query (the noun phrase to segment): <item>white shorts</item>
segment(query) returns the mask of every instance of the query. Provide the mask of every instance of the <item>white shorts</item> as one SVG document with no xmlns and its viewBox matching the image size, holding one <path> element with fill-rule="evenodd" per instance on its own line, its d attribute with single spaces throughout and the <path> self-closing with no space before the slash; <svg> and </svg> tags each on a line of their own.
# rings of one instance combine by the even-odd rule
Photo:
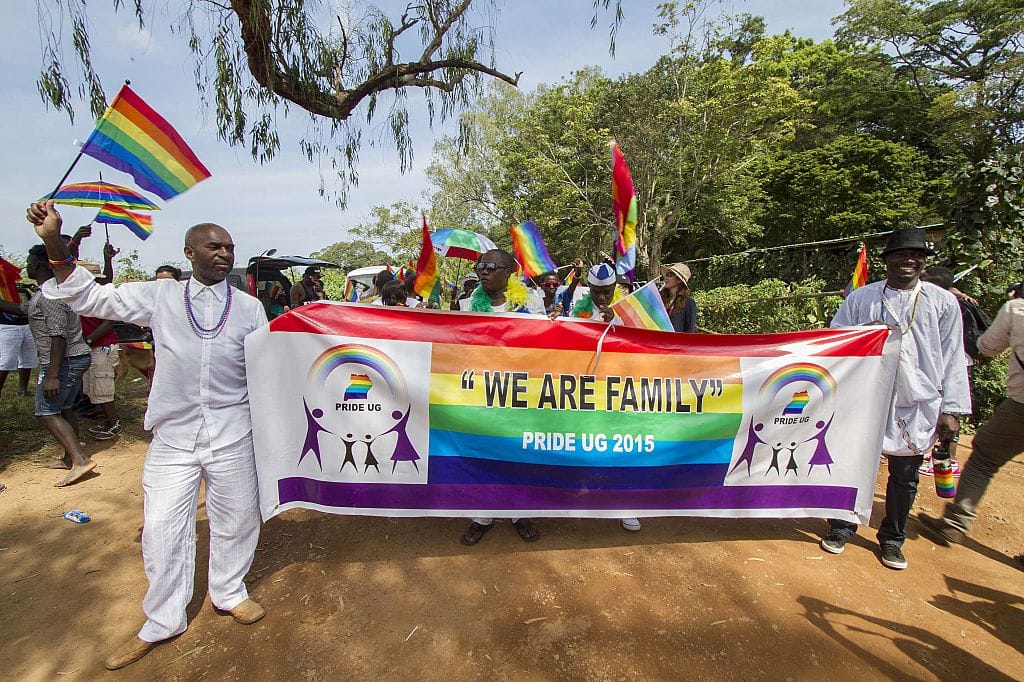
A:
<svg viewBox="0 0 1024 682">
<path fill-rule="evenodd" d="M 37 364 L 37 350 L 28 325 L 15 325 L 1 324 L 0 329 L 0 371 L 13 371 L 19 369 L 28 369 L 35 368 Z"/>
<path fill-rule="evenodd" d="M 97 405 L 112 402 L 115 397 L 116 369 L 118 363 L 119 347 L 116 345 L 98 347 L 91 350 L 91 365 L 82 378 L 83 391 L 89 398 L 92 403 Z"/>
</svg>

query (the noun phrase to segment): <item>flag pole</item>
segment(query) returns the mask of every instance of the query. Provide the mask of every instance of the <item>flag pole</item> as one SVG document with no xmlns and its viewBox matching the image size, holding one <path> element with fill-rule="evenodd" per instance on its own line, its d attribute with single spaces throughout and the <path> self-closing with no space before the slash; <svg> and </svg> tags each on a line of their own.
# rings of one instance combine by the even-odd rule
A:
<svg viewBox="0 0 1024 682">
<path fill-rule="evenodd" d="M 67 179 L 74 168 L 83 155 L 82 149 L 79 147 L 79 151 L 73 161 L 55 187 L 52 192 L 48 195 L 46 200 L 52 200 Z"/>
</svg>

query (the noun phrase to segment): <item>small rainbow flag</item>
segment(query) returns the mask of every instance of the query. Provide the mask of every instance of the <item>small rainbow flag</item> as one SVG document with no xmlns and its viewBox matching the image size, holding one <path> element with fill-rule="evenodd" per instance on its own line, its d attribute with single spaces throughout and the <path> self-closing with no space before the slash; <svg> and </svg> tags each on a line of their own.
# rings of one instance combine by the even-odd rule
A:
<svg viewBox="0 0 1024 682">
<path fill-rule="evenodd" d="M 525 277 L 534 278 L 548 272 L 556 271 L 556 266 L 550 255 L 538 225 L 532 221 L 527 221 L 510 228 L 515 259 L 521 264 Z"/>
<path fill-rule="evenodd" d="M 167 200 L 183 192 L 211 175 L 187 144 L 169 123 L 148 105 L 127 85 L 123 85 L 82 147 L 81 152 L 121 171 L 131 174 L 139 186 Z"/>
<path fill-rule="evenodd" d="M 611 142 L 612 152 L 612 199 L 615 229 L 616 270 L 618 274 L 626 274 L 633 283 L 635 275 L 636 249 L 637 199 L 629 168 L 615 140 Z"/>
<path fill-rule="evenodd" d="M 809 402 L 809 392 L 805 390 L 803 391 L 799 391 L 794 393 L 791 400 L 783 410 L 783 415 L 789 415 L 793 414 L 797 415 L 801 415 Z"/>
<path fill-rule="evenodd" d="M 16 266 L 5 259 L 0 258 L 0 299 L 4 300 L 11 303 L 21 304 L 20 296 L 16 286 L 21 277 L 21 269 Z"/>
<path fill-rule="evenodd" d="M 369 376 L 365 374 L 352 374 L 350 377 L 350 383 L 344 394 L 344 400 L 366 400 L 370 389 L 372 386 L 372 382 Z"/>
<path fill-rule="evenodd" d="M 133 212 L 113 204 L 105 204 L 99 211 L 93 221 L 105 224 L 118 224 L 126 227 L 140 239 L 145 240 L 152 234 L 152 218 L 145 214 Z"/>
<path fill-rule="evenodd" d="M 867 249 L 865 243 L 862 243 L 853 275 L 843 293 L 844 298 L 848 296 L 852 291 L 866 284 L 868 276 Z"/>
<path fill-rule="evenodd" d="M 347 279 L 343 296 L 343 300 L 349 302 L 354 302 L 358 301 L 358 294 L 355 285 L 355 280 L 351 279 Z"/>
<path fill-rule="evenodd" d="M 626 326 L 663 331 L 674 331 L 663 301 L 654 280 L 647 284 L 623 299 L 611 305 L 612 309 Z"/>
<path fill-rule="evenodd" d="M 576 279 L 576 269 L 572 267 L 564 280 L 564 284 L 569 287 Z"/>
<path fill-rule="evenodd" d="M 413 281 L 413 290 L 425 300 L 440 301 L 441 279 L 437 256 L 434 251 L 425 213 L 423 217 L 421 252 L 415 270 L 415 277 Z"/>
</svg>

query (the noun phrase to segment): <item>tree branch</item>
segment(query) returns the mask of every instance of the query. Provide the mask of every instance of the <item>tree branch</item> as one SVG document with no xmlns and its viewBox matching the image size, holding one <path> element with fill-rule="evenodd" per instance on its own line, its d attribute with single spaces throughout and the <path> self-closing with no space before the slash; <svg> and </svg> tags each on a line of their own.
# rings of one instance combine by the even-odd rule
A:
<svg viewBox="0 0 1024 682">
<path fill-rule="evenodd" d="M 432 87 L 451 92 L 468 72 L 481 73 L 517 86 L 521 72 L 511 76 L 471 59 L 458 58 L 390 64 L 367 77 L 363 82 L 349 89 L 342 88 L 339 74 L 336 92 L 329 92 L 308 81 L 303 82 L 290 75 L 274 55 L 273 34 L 268 4 L 263 0 L 231 0 L 231 6 L 239 21 L 244 50 L 247 56 L 249 69 L 257 83 L 285 100 L 292 102 L 314 114 L 337 120 L 346 120 L 365 98 L 388 89 L 406 87 Z M 453 24 L 456 17 L 468 7 L 470 0 L 463 0 L 462 4 L 442 26 L 445 31 Z M 448 79 L 431 78 L 430 74 L 447 70 L 461 70 L 467 73 L 454 74 Z M 403 17 L 402 27 L 392 33 L 392 37 L 415 23 Z M 433 40 L 438 41 L 443 34 L 440 30 Z M 432 48 L 433 41 L 424 54 L 429 54 Z"/>
<path fill-rule="evenodd" d="M 440 47 L 444 36 L 447 32 L 464 13 L 470 5 L 473 0 L 463 0 L 461 4 L 453 10 L 444 23 L 439 25 L 432 21 L 435 27 L 435 34 L 431 41 L 425 48 L 420 58 L 419 62 L 425 62 L 431 58 Z"/>
</svg>

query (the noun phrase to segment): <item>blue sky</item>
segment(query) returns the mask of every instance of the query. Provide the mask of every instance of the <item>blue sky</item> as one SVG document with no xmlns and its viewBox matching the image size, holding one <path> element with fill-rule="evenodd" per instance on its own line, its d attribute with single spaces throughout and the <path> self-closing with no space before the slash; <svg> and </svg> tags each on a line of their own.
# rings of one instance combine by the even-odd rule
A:
<svg viewBox="0 0 1024 682">
<path fill-rule="evenodd" d="M 214 176 L 167 203 L 154 216 L 154 234 L 143 243 L 119 226 L 111 227 L 111 241 L 124 250 L 138 249 L 143 264 L 151 270 L 165 261 L 180 261 L 183 229 L 198 222 L 217 222 L 233 233 L 239 263 L 269 247 L 281 253 L 302 255 L 349 237 L 348 229 L 364 219 L 373 205 L 418 199 L 427 185 L 423 175 L 435 139 L 454 130 L 452 122 L 428 127 L 419 94 L 409 94 L 415 153 L 414 170 L 402 176 L 396 154 L 385 146 L 363 146 L 359 168 L 360 185 L 352 190 L 345 211 L 319 196 L 319 171 L 302 156 L 297 145 L 309 118 L 294 111 L 280 128 L 282 148 L 276 160 L 261 166 L 242 148 L 232 148 L 217 139 L 212 115 L 201 110 L 193 79 L 191 58 L 181 40 L 166 29 L 165 9 L 154 11 L 141 32 L 128 11 L 113 14 L 102 0 L 90 2 L 95 65 L 109 97 L 114 95 L 121 80 L 130 79 L 135 90 L 178 129 Z M 5 96 L 0 102 L 3 125 L 0 149 L 5 182 L 0 187 L 0 209 L 5 217 L 0 250 L 21 255 L 37 240 L 23 214 L 28 202 L 49 192 L 77 153 L 72 140 L 86 138 L 93 127 L 87 108 L 79 105 L 73 126 L 65 115 L 46 109 L 35 90 L 41 52 L 36 3 L 24 1 L 7 5 L 0 33 L 6 56 L 0 78 Z M 523 71 L 519 86 L 527 92 L 541 83 L 553 83 L 584 66 L 597 65 L 611 75 L 645 70 L 667 47 L 665 41 L 651 35 L 657 1 L 627 0 L 615 58 L 608 56 L 607 15 L 602 15 L 598 28 L 590 29 L 591 0 L 499 0 L 497 15 L 487 17 L 496 27 L 496 63 L 506 73 Z M 756 13 L 766 18 L 769 34 L 791 29 L 795 34 L 821 40 L 832 35 L 831 19 L 843 11 L 842 0 L 735 0 L 722 3 L 727 11 Z M 102 171 L 104 180 L 132 186 L 131 177 L 83 157 L 68 182 L 95 180 Z M 63 207 L 67 232 L 92 219 L 96 210 Z M 83 247 L 83 258 L 98 258 L 102 244 L 102 226 L 96 226 L 96 235 Z M 378 3 L 403 9 L 406 1 Z M 379 128 L 367 134 L 380 137 Z"/>
</svg>

